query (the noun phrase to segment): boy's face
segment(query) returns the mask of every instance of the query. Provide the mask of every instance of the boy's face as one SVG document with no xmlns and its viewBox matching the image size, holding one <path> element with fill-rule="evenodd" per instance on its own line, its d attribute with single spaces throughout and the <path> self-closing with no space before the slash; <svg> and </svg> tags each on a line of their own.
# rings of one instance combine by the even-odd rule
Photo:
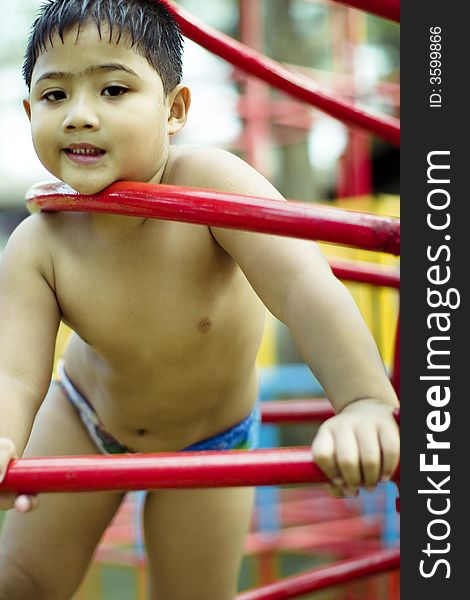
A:
<svg viewBox="0 0 470 600">
<path fill-rule="evenodd" d="M 81 193 L 92 194 L 119 180 L 160 181 L 168 157 L 169 137 L 184 126 L 189 100 L 189 91 L 180 85 L 165 97 L 162 82 L 158 74 L 145 59 L 130 48 L 127 37 L 123 35 L 119 43 L 109 41 L 108 31 L 103 31 L 101 40 L 96 26 L 92 24 L 82 29 L 78 39 L 75 27 L 65 35 L 63 44 L 58 36 L 53 37 L 53 45 L 40 55 L 34 68 L 29 100 L 25 100 L 25 109 L 31 121 L 33 143 L 40 160 L 51 173 Z"/>
</svg>

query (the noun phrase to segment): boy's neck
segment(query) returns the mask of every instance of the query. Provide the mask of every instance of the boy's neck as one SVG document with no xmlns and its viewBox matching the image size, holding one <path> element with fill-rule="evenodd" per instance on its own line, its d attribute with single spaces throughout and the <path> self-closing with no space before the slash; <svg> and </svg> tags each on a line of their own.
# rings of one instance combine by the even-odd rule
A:
<svg viewBox="0 0 470 600">
<path fill-rule="evenodd" d="M 146 218 L 142 217 L 108 214 L 92 213 L 88 213 L 88 219 L 92 229 L 96 235 L 114 236 L 125 236 L 133 233 L 139 230 L 147 220 Z"/>
</svg>

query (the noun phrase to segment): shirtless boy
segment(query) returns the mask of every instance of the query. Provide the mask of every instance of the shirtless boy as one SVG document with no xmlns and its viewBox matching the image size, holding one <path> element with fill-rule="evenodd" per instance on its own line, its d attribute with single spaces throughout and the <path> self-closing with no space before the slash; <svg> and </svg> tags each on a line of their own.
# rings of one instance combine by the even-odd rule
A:
<svg viewBox="0 0 470 600">
<path fill-rule="evenodd" d="M 55 213 L 30 215 L 13 233 L 2 258 L 0 276 L 0 472 L 4 472 L 12 456 L 88 455 L 100 452 L 171 452 L 191 448 L 251 447 L 257 422 L 257 378 L 255 361 L 262 334 L 266 307 L 289 327 L 307 363 L 318 377 L 338 414 L 322 426 L 313 444 L 314 457 L 340 491 L 351 493 L 390 477 L 398 462 L 398 431 L 391 414 L 398 404 L 371 336 L 347 291 L 334 277 L 315 244 L 286 238 L 161 220 L 83 213 Z M 92 194 L 119 180 L 203 187 L 282 200 L 280 195 L 263 177 L 238 158 L 219 149 L 171 147 L 170 138 L 185 126 L 191 94 L 181 81 L 181 37 L 163 5 L 151 0 L 49 0 L 37 22 L 27 50 L 24 73 L 31 93 L 24 103 L 38 157 L 50 172 L 82 194 Z M 151 600 L 232 600 L 252 505 L 252 489 L 149 491 L 143 516 Z M 17 508 L 7 514 L 0 543 L 0 600 L 69 600 L 82 579 L 97 544 L 123 498 L 123 493 L 44 494 L 39 503 L 31 498 L 0 495 L 1 508 Z M 61 319 L 74 331 L 65 353 L 60 383 L 50 385 L 55 337 Z"/>
</svg>

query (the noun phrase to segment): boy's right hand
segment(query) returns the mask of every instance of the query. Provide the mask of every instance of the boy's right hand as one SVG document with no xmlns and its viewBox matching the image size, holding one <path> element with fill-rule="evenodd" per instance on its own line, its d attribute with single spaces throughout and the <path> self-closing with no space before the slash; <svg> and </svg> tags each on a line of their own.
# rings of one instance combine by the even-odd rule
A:
<svg viewBox="0 0 470 600">
<path fill-rule="evenodd" d="M 21 495 L 17 496 L 16 494 L 8 493 L 2 493 L 0 487 L 0 510 L 8 510 L 14 508 L 19 512 L 25 513 L 34 509 L 38 506 L 38 502 L 37 498 L 33 496 Z M 10 460 L 17 457 L 16 449 L 12 440 L 0 437 L 0 484 L 3 483 Z"/>
</svg>

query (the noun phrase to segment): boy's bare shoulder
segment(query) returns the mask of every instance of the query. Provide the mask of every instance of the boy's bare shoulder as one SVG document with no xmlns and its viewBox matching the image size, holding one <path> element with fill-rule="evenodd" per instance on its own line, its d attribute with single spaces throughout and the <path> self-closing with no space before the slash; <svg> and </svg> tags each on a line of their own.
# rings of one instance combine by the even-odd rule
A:
<svg viewBox="0 0 470 600">
<path fill-rule="evenodd" d="M 26 268 L 39 269 L 44 275 L 48 281 L 52 281 L 53 277 L 53 271 L 50 248 L 51 233 L 60 217 L 54 213 L 36 213 L 25 218 L 16 228 L 11 235 L 8 241 L 2 257 L 2 261 L 7 269 L 9 265 L 15 268 Z"/>
<path fill-rule="evenodd" d="M 216 147 L 172 146 L 164 177 L 161 183 L 166 183 L 172 185 L 178 185 L 196 187 L 211 187 L 209 184 L 217 177 L 221 180 L 230 179 L 230 173 L 233 169 L 235 164 L 238 168 L 243 168 L 244 163 L 236 156 L 226 151 Z"/>
<path fill-rule="evenodd" d="M 64 226 L 63 222 L 67 215 L 66 213 L 56 212 L 37 212 L 28 216 L 20 222 L 9 238 L 9 244 L 24 244 L 35 254 L 43 250 L 47 250 L 52 236 Z"/>
<path fill-rule="evenodd" d="M 54 213 L 35 213 L 28 216 L 19 223 L 12 233 L 8 241 L 8 245 L 25 245 L 25 250 L 29 249 L 35 252 L 45 245 L 47 241 L 46 233 L 49 232 L 55 215 Z"/>
<path fill-rule="evenodd" d="M 215 147 L 172 146 L 170 156 L 162 183 L 191 187 L 215 189 L 223 191 L 268 197 L 281 198 L 279 192 L 257 171 L 242 159 L 228 151 Z"/>
</svg>

